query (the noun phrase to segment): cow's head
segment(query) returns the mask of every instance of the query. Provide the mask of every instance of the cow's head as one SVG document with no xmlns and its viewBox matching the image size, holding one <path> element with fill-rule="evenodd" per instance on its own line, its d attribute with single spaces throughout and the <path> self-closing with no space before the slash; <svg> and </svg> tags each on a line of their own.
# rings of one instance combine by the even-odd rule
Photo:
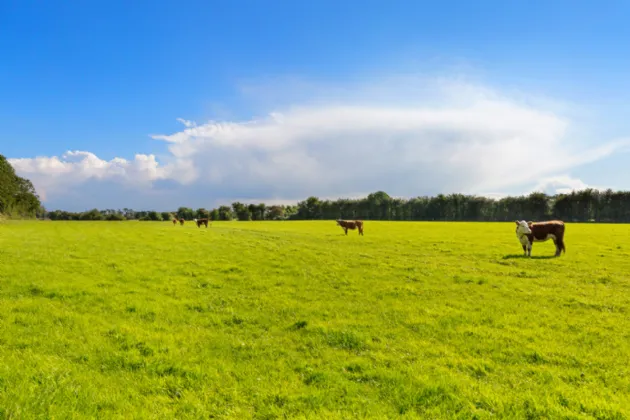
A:
<svg viewBox="0 0 630 420">
<path fill-rule="evenodd" d="M 196 224 L 197 220 L 197 219 L 193 219 L 193 220 Z"/>
<path fill-rule="evenodd" d="M 527 234 L 531 234 L 532 232 L 530 226 L 527 221 L 521 220 L 523 221 L 516 221 L 516 234 L 517 236 L 521 236 Z"/>
<path fill-rule="evenodd" d="M 341 219 L 337 219 L 336 221 L 337 225 L 338 225 L 342 226 L 341 225 L 342 220 Z"/>
</svg>

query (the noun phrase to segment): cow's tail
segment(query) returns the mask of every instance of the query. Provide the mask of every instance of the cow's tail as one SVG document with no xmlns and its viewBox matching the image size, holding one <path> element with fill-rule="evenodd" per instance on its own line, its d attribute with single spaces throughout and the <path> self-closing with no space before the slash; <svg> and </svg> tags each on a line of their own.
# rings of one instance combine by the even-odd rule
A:
<svg viewBox="0 0 630 420">
<path fill-rule="evenodd" d="M 562 252 L 566 254 L 566 249 L 564 240 L 565 232 L 565 227 L 564 222 L 562 226 L 561 236 L 559 242 L 559 246 L 562 251 Z"/>
<path fill-rule="evenodd" d="M 558 247 L 562 252 L 566 254 L 566 249 L 564 241 L 564 238 L 562 238 L 557 241 L 558 243 Z"/>
</svg>

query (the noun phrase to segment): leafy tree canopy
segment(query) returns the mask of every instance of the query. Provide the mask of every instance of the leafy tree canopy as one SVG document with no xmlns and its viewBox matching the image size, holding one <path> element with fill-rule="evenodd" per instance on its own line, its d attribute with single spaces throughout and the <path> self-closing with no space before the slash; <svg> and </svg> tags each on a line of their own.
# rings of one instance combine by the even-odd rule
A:
<svg viewBox="0 0 630 420">
<path fill-rule="evenodd" d="M 0 213 L 14 217 L 34 217 L 41 211 L 41 202 L 30 180 L 17 176 L 13 167 L 3 155 L 0 155 Z"/>
</svg>

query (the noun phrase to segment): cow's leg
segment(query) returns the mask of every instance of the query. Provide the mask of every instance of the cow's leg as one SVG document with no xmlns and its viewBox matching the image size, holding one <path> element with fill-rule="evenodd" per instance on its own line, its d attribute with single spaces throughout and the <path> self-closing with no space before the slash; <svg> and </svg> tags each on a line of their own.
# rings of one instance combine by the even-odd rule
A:
<svg viewBox="0 0 630 420">
<path fill-rule="evenodd" d="M 346 237 L 348 233 L 348 228 L 347 227 L 345 228 L 344 229 Z"/>
<path fill-rule="evenodd" d="M 522 245 L 523 251 L 524 251 L 524 255 L 527 255 L 527 249 L 526 245 Z"/>
<path fill-rule="evenodd" d="M 556 248 L 555 256 L 557 257 L 560 256 L 562 248 L 560 244 L 560 240 L 556 239 L 554 239 L 554 244 Z"/>
<path fill-rule="evenodd" d="M 531 253 L 533 245 L 534 244 L 530 243 L 528 245 L 528 256 L 531 257 Z"/>
</svg>

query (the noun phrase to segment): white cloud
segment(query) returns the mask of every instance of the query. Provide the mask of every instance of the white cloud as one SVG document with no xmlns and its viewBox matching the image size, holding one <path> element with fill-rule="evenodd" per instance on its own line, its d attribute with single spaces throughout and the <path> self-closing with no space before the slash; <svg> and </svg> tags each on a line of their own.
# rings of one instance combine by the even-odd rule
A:
<svg viewBox="0 0 630 420">
<path fill-rule="evenodd" d="M 587 184 L 580 179 L 572 177 L 568 175 L 559 175 L 556 176 L 545 178 L 539 181 L 532 191 L 537 192 L 543 192 L 549 194 L 568 194 L 575 191 L 584 190 L 590 188 L 596 190 L 605 190 L 607 188 L 590 185 Z"/>
<path fill-rule="evenodd" d="M 185 126 L 189 128 L 196 127 L 196 123 L 192 121 L 183 119 L 181 118 L 177 118 L 177 120 Z"/>
<path fill-rule="evenodd" d="M 128 188 L 144 189 L 151 186 L 152 182 L 161 179 L 174 179 L 184 183 L 193 181 L 196 177 L 193 165 L 187 166 L 188 160 L 182 159 L 168 165 L 160 166 L 154 155 L 137 154 L 132 161 L 120 158 L 115 158 L 109 161 L 102 160 L 92 153 L 84 151 L 68 151 L 62 156 L 8 159 L 18 173 L 32 180 L 38 192 L 44 200 L 70 192 L 75 188 L 91 180 L 107 181 L 112 180 Z"/>
<path fill-rule="evenodd" d="M 32 179 L 37 188 L 52 197 L 88 180 L 109 180 L 140 191 L 165 180 L 174 180 L 183 185 L 191 202 L 200 195 L 214 202 L 249 201 L 253 199 L 270 202 L 296 201 L 311 195 L 334 197 L 381 189 L 398 196 L 459 192 L 504 191 L 519 185 L 534 184 L 543 179 L 560 181 L 553 176 L 585 163 L 597 160 L 621 150 L 629 144 L 627 140 L 605 143 L 591 148 L 578 145 L 566 136 L 572 124 L 569 120 L 550 112 L 506 98 L 486 88 L 458 83 L 448 84 L 442 81 L 432 86 L 431 102 L 419 101 L 397 89 L 400 106 L 389 100 L 379 101 L 386 89 L 364 89 L 346 99 L 297 104 L 269 113 L 267 117 L 241 121 L 211 121 L 205 124 L 179 119 L 185 128 L 179 132 L 151 136 L 167 143 L 171 155 L 167 164 L 159 164 L 154 155 L 137 155 L 130 161 L 118 158 L 105 162 L 89 152 L 69 152 L 61 158 L 43 157 L 10 160 L 19 173 Z M 173 197 L 182 198 L 182 189 Z M 154 206 L 166 206 L 162 200 Z M 379 92 L 370 98 L 368 92 Z"/>
</svg>

